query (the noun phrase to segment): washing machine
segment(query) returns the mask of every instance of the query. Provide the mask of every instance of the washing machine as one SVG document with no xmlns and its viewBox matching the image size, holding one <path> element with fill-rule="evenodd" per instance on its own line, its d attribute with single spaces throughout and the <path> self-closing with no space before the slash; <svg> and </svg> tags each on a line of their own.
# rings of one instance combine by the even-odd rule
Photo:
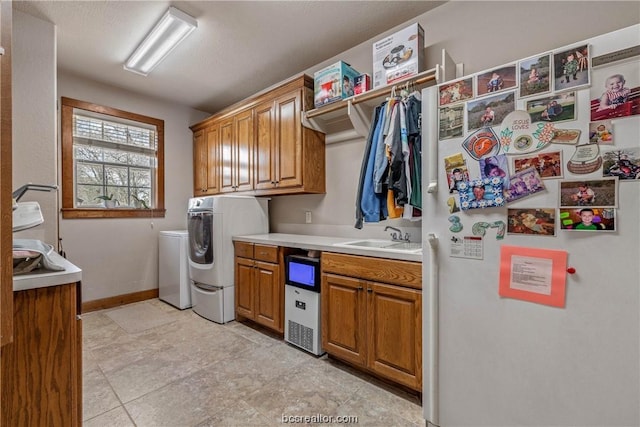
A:
<svg viewBox="0 0 640 427">
<path fill-rule="evenodd" d="M 188 235 L 188 257 L 189 275 L 193 312 L 216 323 L 226 323 L 235 319 L 234 253 L 233 236 L 268 233 L 268 199 L 249 196 L 221 195 L 195 198 L 190 199 L 187 213 Z"/>
</svg>

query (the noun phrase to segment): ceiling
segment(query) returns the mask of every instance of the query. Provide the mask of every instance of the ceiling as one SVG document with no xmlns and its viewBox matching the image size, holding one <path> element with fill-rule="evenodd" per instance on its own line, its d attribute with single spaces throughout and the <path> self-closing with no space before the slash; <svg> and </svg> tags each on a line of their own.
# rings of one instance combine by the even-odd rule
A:
<svg viewBox="0 0 640 427">
<path fill-rule="evenodd" d="M 142 94 L 157 97 L 212 113 L 297 74 L 444 3 L 433 1 L 146 1 L 13 1 L 14 9 L 55 24 L 57 33 L 57 62 L 60 70 Z M 146 77 L 125 71 L 122 65 L 138 44 L 171 4 L 197 19 L 199 27 Z"/>
</svg>

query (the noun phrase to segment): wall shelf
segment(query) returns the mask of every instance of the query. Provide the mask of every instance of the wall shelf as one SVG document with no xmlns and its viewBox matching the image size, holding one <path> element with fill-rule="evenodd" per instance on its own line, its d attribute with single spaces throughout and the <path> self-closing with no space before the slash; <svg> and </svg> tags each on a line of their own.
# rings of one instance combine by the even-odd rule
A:
<svg viewBox="0 0 640 427">
<path fill-rule="evenodd" d="M 340 142 L 361 137 L 366 139 L 369 131 L 372 113 L 375 107 L 383 102 L 392 93 L 394 86 L 398 91 L 404 87 L 413 87 L 416 91 L 454 78 L 461 72 L 462 64 L 455 64 L 443 48 L 441 65 L 426 71 L 422 72 L 415 76 L 392 85 L 379 88 L 314 109 L 302 113 L 302 124 L 307 127 L 327 134 L 326 143 Z"/>
</svg>

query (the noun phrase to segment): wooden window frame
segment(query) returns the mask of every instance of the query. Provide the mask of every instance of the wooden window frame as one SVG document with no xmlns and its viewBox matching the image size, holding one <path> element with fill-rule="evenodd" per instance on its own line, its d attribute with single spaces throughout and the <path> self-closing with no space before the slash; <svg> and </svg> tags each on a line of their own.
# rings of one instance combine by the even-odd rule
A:
<svg viewBox="0 0 640 427">
<path fill-rule="evenodd" d="M 61 97 L 61 128 L 62 150 L 62 218 L 67 219 L 102 218 L 156 218 L 165 216 L 164 197 L 164 121 L 150 117 L 117 109 L 64 97 Z M 74 207 L 74 166 L 73 133 L 73 109 L 78 109 L 152 125 L 156 127 L 157 135 L 157 152 L 156 185 L 154 189 L 154 198 L 156 206 L 150 209 L 120 208 L 115 209 L 95 208 L 80 208 Z"/>
</svg>

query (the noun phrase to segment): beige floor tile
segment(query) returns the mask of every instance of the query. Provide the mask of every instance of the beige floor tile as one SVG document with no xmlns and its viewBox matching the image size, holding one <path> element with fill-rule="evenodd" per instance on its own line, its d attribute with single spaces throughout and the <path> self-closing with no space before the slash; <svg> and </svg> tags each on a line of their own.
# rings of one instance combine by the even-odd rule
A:
<svg viewBox="0 0 640 427">
<path fill-rule="evenodd" d="M 84 370 L 83 375 L 83 419 L 87 420 L 122 405 L 111 388 L 108 382 L 100 370 L 97 367 L 89 370 Z"/>
<path fill-rule="evenodd" d="M 383 406 L 388 409 L 393 413 L 415 424 L 419 425 L 424 422 L 422 415 L 422 408 L 418 397 L 402 390 L 386 384 L 377 380 L 373 380 L 366 384 L 358 391 L 359 397 L 368 401 L 377 406 Z"/>
<path fill-rule="evenodd" d="M 124 405 L 137 425 L 144 426 L 166 425 L 177 426 L 192 426 L 197 425 L 228 406 L 238 401 L 238 396 L 226 392 L 224 385 L 218 382 L 207 375 L 207 370 L 202 370 L 143 396 Z"/>
<path fill-rule="evenodd" d="M 83 421 L 83 427 L 135 427 L 135 424 L 131 420 L 123 407 L 120 406 L 86 421 Z"/>
<path fill-rule="evenodd" d="M 335 416 L 346 417 L 357 417 L 357 423 L 351 423 L 369 427 L 386 427 L 390 426 L 399 427 L 417 427 L 423 425 L 408 420 L 395 413 L 385 405 L 375 404 L 363 397 L 359 397 L 340 405 L 335 412 Z"/>
<path fill-rule="evenodd" d="M 255 391 L 244 399 L 249 405 L 268 418 L 269 422 L 281 422 L 283 414 L 289 416 L 294 415 L 309 416 L 319 413 L 330 415 L 334 413 L 338 407 L 352 397 L 350 392 L 334 383 L 329 385 L 323 381 L 319 381 L 315 378 L 307 378 L 284 374 L 274 379 L 261 389 Z"/>
<path fill-rule="evenodd" d="M 110 370 L 103 370 L 107 379 L 112 386 L 120 400 L 125 403 L 158 389 L 172 382 L 185 377 L 199 370 L 202 366 L 185 357 L 183 353 L 170 346 L 165 346 L 157 351 L 154 355 L 136 360 L 126 365 Z"/>
<path fill-rule="evenodd" d="M 128 305 L 115 310 L 104 310 L 83 315 L 83 360 L 85 376 L 84 394 L 85 426 L 93 427 L 134 425 L 145 427 L 266 426 L 282 425 L 282 415 L 356 415 L 360 426 L 424 426 L 419 398 L 387 384 L 327 356 L 319 358 L 286 343 L 279 337 L 251 325 L 235 321 L 222 325 L 204 319 L 189 310 L 179 310 L 157 299 Z"/>
<path fill-rule="evenodd" d="M 217 414 L 198 424 L 194 427 L 271 427 L 281 426 L 282 424 L 278 422 L 271 422 L 259 413 L 256 409 L 251 407 L 245 401 L 238 401 L 232 405 L 221 410 Z"/>
<path fill-rule="evenodd" d="M 176 320 L 176 313 L 170 313 L 165 311 L 157 306 L 147 302 L 137 304 L 124 306 L 120 308 L 106 311 L 104 314 L 110 318 L 122 328 L 129 333 L 135 333 L 144 331 Z"/>
</svg>

